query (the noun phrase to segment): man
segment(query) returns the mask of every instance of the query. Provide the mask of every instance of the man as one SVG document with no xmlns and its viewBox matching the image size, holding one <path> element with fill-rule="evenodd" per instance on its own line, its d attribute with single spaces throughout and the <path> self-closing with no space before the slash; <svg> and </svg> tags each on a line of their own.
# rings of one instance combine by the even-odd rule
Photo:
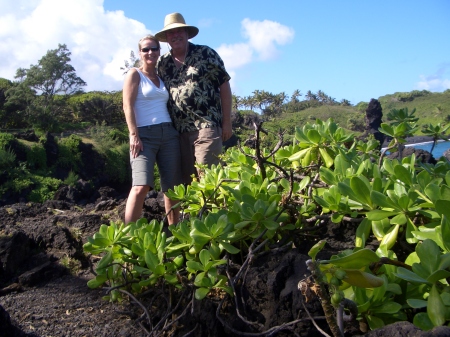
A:
<svg viewBox="0 0 450 337">
<path fill-rule="evenodd" d="M 183 183 L 188 184 L 192 181 L 192 175 L 199 175 L 195 168 L 195 163 L 205 164 L 209 167 L 214 164 L 219 164 L 219 155 L 222 151 L 222 142 L 232 137 L 231 118 L 232 96 L 229 82 L 230 78 L 219 55 L 210 47 L 192 44 L 188 40 L 196 36 L 199 31 L 197 27 L 187 25 L 182 15 L 178 13 L 172 13 L 165 16 L 164 28 L 154 36 L 161 42 L 167 42 L 172 49 L 160 58 L 157 65 L 157 71 L 170 93 L 169 104 L 169 111 L 176 128 L 180 133 L 180 142 Z"/>
</svg>

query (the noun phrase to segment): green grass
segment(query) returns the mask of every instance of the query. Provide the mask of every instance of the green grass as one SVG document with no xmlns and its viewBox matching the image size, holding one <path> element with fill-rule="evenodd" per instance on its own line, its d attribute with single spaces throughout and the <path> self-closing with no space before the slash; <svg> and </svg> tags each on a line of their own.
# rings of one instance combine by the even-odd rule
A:
<svg viewBox="0 0 450 337">
<path fill-rule="evenodd" d="M 394 109 L 401 109 L 406 108 L 410 111 L 415 108 L 416 109 L 415 116 L 419 118 L 418 123 L 419 129 L 416 135 L 421 135 L 421 126 L 432 123 L 434 125 L 441 123 L 442 125 L 450 123 L 450 89 L 442 93 L 433 93 L 426 91 L 414 91 L 407 93 L 398 92 L 391 95 L 380 96 L 378 99 L 382 107 L 383 115 L 383 122 L 389 123 L 386 117 L 389 112 Z M 293 134 L 296 126 L 301 127 L 308 122 L 313 124 L 316 118 L 324 121 L 331 118 L 342 128 L 347 129 L 356 134 L 360 134 L 364 129 L 365 110 L 360 112 L 356 106 L 324 105 L 311 108 L 292 113 L 284 113 L 272 120 L 265 123 L 264 127 L 272 131 L 283 130 L 288 134 Z"/>
</svg>

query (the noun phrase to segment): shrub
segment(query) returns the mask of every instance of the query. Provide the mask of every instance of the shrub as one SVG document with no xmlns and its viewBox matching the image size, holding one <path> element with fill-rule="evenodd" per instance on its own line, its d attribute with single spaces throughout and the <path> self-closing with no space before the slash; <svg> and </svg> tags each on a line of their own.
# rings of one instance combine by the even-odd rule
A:
<svg viewBox="0 0 450 337">
<path fill-rule="evenodd" d="M 2 147 L 0 147 L 0 170 L 6 170 L 10 168 L 14 163 L 16 159 L 16 156 L 14 152 L 10 147 L 6 149 Z"/>
<path fill-rule="evenodd" d="M 10 144 L 11 142 L 15 140 L 15 138 L 12 134 L 8 133 L 4 133 L 0 132 L 0 148 L 3 148 Z"/>
<path fill-rule="evenodd" d="M 33 189 L 28 196 L 29 201 L 41 203 L 47 200 L 51 200 L 62 183 L 61 180 L 49 177 L 45 177 L 34 175 L 31 177 L 34 183 Z"/>
<path fill-rule="evenodd" d="M 106 156 L 106 163 L 105 172 L 111 181 L 122 183 L 129 181 L 131 176 L 130 170 L 129 155 L 129 145 L 125 143 L 124 144 L 116 146 L 107 151 Z"/>
<path fill-rule="evenodd" d="M 114 148 L 118 143 L 114 140 L 114 133 L 112 132 L 112 128 L 107 126 L 105 122 L 102 123 L 98 125 L 98 123 L 89 130 L 90 135 L 94 141 L 97 151 L 103 155 L 106 155 L 110 149 Z"/>
<path fill-rule="evenodd" d="M 42 144 L 34 144 L 27 152 L 27 164 L 28 164 L 30 168 L 39 169 L 45 169 L 47 166 L 47 161 L 46 152 Z"/>
<path fill-rule="evenodd" d="M 64 180 L 64 184 L 68 186 L 75 186 L 78 180 L 79 180 L 79 176 L 72 171 L 70 171 L 67 178 Z"/>
<path fill-rule="evenodd" d="M 58 158 L 57 165 L 68 168 L 78 169 L 81 162 L 81 153 L 79 147 L 81 142 L 81 138 L 75 134 L 70 136 L 59 140 L 58 143 L 59 156 Z"/>
</svg>

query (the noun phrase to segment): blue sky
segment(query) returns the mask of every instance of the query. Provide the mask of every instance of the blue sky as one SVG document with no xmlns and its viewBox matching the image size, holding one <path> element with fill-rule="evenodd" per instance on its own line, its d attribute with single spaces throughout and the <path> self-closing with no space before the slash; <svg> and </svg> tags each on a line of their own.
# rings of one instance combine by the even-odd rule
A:
<svg viewBox="0 0 450 337">
<path fill-rule="evenodd" d="M 201 31 L 191 42 L 207 45 L 217 50 L 224 60 L 232 79 L 232 90 L 235 95 L 248 96 L 255 90 L 263 90 L 275 93 L 285 92 L 289 97 L 297 88 L 301 93 L 322 91 L 339 101 L 344 98 L 355 104 L 388 94 L 424 89 L 439 92 L 450 88 L 450 1 L 446 0 L 388 0 L 328 0 L 310 1 L 298 0 L 256 1 L 250 0 L 208 1 L 72 0 L 0 0 L 0 77 L 13 79 L 16 69 L 34 64 L 50 49 L 56 49 L 59 43 L 65 43 L 72 53 L 72 62 L 78 75 L 88 83 L 86 90 L 121 90 L 123 78 L 120 69 L 131 50 L 137 51 L 136 42 L 147 33 L 155 33 L 162 29 L 165 15 L 174 12 L 182 13 L 187 23 L 198 27 Z"/>
</svg>

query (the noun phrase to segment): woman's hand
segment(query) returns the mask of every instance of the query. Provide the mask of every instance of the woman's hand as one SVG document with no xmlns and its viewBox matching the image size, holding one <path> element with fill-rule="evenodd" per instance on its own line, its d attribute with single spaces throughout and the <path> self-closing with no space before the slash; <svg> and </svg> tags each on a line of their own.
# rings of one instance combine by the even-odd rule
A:
<svg viewBox="0 0 450 337">
<path fill-rule="evenodd" d="M 130 135 L 130 153 L 132 157 L 132 158 L 136 158 L 143 149 L 143 145 L 138 135 L 134 134 L 135 135 Z"/>
</svg>

